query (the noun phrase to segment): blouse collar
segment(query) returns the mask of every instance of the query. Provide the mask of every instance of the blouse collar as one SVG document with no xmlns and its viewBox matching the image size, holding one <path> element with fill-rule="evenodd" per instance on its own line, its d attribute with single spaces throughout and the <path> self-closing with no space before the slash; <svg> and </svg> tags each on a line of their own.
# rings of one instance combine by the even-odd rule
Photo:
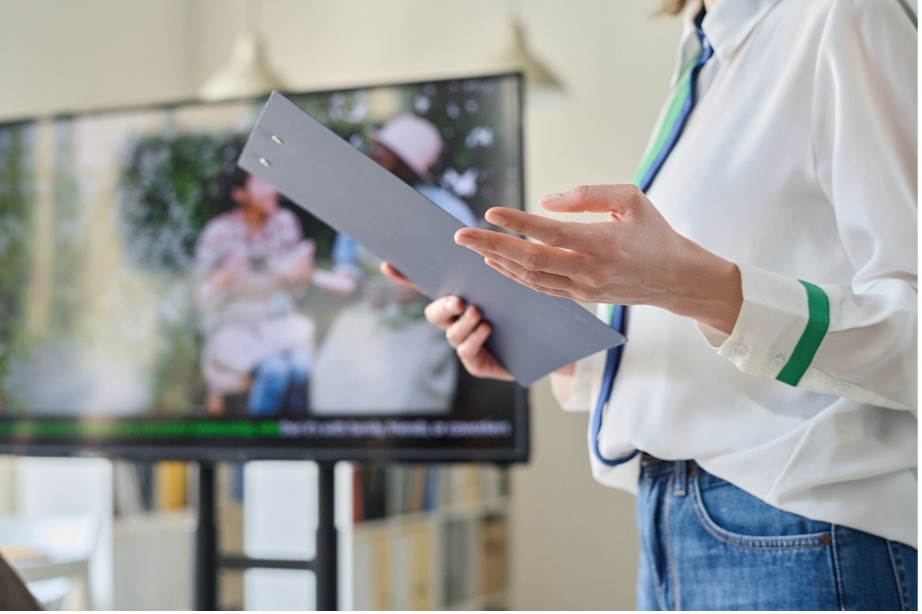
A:
<svg viewBox="0 0 922 614">
<path fill-rule="evenodd" d="M 714 50 L 715 56 L 722 62 L 726 62 L 739 48 L 757 25 L 781 0 L 720 0 L 703 20 L 702 27 Z M 702 8 L 702 0 L 696 0 L 688 4 L 683 16 L 684 27 L 680 49 L 680 56 L 679 66 L 683 66 L 700 48 L 695 32 L 695 18 Z"/>
</svg>

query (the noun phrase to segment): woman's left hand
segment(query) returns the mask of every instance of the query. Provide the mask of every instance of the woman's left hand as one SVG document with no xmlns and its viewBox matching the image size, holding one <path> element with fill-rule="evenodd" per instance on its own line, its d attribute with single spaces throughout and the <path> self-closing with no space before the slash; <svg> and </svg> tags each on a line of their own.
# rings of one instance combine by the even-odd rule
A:
<svg viewBox="0 0 922 614">
<path fill-rule="evenodd" d="M 550 211 L 567 213 L 600 212 L 609 214 L 607 220 L 594 223 L 560 221 L 512 209 L 492 208 L 486 214 L 487 221 L 511 232 L 533 238 L 534 242 L 503 233 L 482 229 L 464 228 L 455 233 L 456 242 L 481 254 L 489 265 L 505 275 L 535 290 L 584 302 L 656 305 L 693 318 L 726 332 L 732 330 L 742 302 L 739 272 L 734 264 L 712 254 L 675 231 L 640 190 L 632 185 L 579 186 L 567 192 L 544 197 L 540 204 Z"/>
</svg>

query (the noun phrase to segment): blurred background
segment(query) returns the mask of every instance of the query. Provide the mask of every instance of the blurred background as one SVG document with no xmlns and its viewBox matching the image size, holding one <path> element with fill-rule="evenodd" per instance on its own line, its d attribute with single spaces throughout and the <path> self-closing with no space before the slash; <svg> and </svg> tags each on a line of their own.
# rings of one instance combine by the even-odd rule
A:
<svg viewBox="0 0 922 614">
<path fill-rule="evenodd" d="M 531 75 L 525 105 L 525 189 L 527 206 L 534 211 L 539 196 L 581 184 L 626 182 L 631 176 L 668 89 L 680 27 L 678 19 L 657 14 L 657 0 L 452 0 L 0 0 L 0 121 L 41 115 L 219 97 L 235 85 L 224 70 L 259 65 L 262 74 L 291 92 L 474 75 L 514 69 L 528 58 L 507 54 L 511 41 L 551 71 L 558 83 L 547 88 Z M 509 497 L 504 509 L 508 535 L 508 589 L 502 607 L 515 610 L 632 610 L 637 547 L 632 496 L 597 485 L 590 476 L 586 447 L 587 415 L 563 413 L 552 398 L 546 379 L 532 387 L 532 461 L 509 469 Z M 0 470 L 0 512 L 13 512 L 31 495 L 18 481 L 40 482 L 43 469 L 62 476 L 58 468 L 16 469 L 16 459 L 6 459 Z M 118 577 L 118 583 L 142 582 L 158 574 L 157 565 L 190 570 L 191 562 L 165 560 L 137 566 L 139 578 Z M 41 489 L 65 489 L 75 481 L 65 478 L 54 486 L 41 482 Z M 172 604 L 144 603 L 145 609 L 172 609 Z M 98 607 L 112 606 L 112 597 L 103 594 Z M 116 602 L 126 610 L 137 604 Z M 180 546 L 177 557 L 189 553 Z"/>
</svg>

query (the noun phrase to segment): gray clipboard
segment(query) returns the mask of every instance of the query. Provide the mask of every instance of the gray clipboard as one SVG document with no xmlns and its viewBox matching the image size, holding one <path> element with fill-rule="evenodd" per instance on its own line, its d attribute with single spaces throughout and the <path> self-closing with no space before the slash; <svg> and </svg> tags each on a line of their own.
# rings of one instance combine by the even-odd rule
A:
<svg viewBox="0 0 922 614">
<path fill-rule="evenodd" d="M 479 307 L 494 329 L 487 346 L 519 383 L 526 386 L 578 358 L 624 343 L 624 337 L 574 301 L 539 293 L 504 276 L 487 266 L 479 255 L 454 243 L 453 234 L 464 225 L 352 146 L 278 92 L 272 92 L 237 162 L 243 169 L 267 181 L 282 194 L 336 230 L 351 237 L 375 255 L 391 263 L 430 297 L 455 295 Z"/>
</svg>

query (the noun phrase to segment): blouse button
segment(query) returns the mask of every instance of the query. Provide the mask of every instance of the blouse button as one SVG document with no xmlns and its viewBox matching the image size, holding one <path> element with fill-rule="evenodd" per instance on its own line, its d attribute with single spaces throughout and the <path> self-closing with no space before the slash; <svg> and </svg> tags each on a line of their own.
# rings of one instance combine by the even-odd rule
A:
<svg viewBox="0 0 922 614">
<path fill-rule="evenodd" d="M 733 355 L 740 358 L 744 357 L 748 354 L 749 350 L 745 345 L 741 344 L 735 344 L 732 350 Z"/>
<path fill-rule="evenodd" d="M 771 363 L 772 367 L 779 370 L 785 366 L 786 360 L 785 356 L 781 355 L 777 355 L 771 359 Z"/>
</svg>

